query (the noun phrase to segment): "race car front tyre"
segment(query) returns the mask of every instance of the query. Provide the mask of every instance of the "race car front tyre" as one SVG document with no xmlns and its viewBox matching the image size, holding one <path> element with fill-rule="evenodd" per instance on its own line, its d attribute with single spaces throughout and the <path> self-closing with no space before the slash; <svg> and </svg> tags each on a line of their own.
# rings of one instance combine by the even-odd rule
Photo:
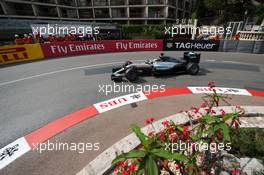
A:
<svg viewBox="0 0 264 175">
<path fill-rule="evenodd" d="M 123 67 L 114 67 L 116 68 L 112 68 L 112 73 L 114 73 L 122 68 Z"/>
<path fill-rule="evenodd" d="M 131 81 L 131 82 L 136 80 L 138 77 L 137 68 L 135 66 L 131 66 L 133 67 L 128 68 L 125 73 L 125 77 L 130 81 Z"/>
<path fill-rule="evenodd" d="M 121 82 L 122 81 L 122 77 L 116 77 L 118 76 L 111 75 L 111 80 L 115 82 Z"/>
<path fill-rule="evenodd" d="M 199 69 L 200 69 L 199 65 L 195 63 L 190 63 L 188 64 L 186 69 L 189 74 L 193 75 L 197 75 L 199 73 Z"/>
</svg>

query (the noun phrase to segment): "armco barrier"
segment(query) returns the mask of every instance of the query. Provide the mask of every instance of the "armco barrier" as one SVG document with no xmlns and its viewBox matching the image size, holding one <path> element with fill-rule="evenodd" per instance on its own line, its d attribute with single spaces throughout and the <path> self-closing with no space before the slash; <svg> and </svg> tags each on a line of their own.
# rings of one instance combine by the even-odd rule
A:
<svg viewBox="0 0 264 175">
<path fill-rule="evenodd" d="M 236 40 L 224 40 L 223 43 L 224 41 L 222 51 L 225 52 L 236 52 L 237 50 L 238 41 Z"/>
<path fill-rule="evenodd" d="M 233 40 L 221 40 L 220 42 L 220 46 L 218 50 L 218 51 L 223 52 L 233 52 L 248 53 L 263 54 L 264 52 L 264 41 L 255 41 Z"/>
<path fill-rule="evenodd" d="M 255 41 L 255 44 L 253 49 L 253 53 L 258 54 L 264 53 L 264 41 Z"/>
<path fill-rule="evenodd" d="M 246 53 L 252 53 L 254 48 L 255 41 L 239 41 L 237 47 L 237 52 Z"/>
<path fill-rule="evenodd" d="M 43 51 L 45 58 L 57 57 L 68 56 L 86 54 L 97 53 L 116 52 L 137 51 L 162 51 L 163 49 L 163 40 L 106 40 L 102 41 L 86 41 L 64 42 L 59 42 L 55 43 L 41 44 L 41 47 Z"/>
<path fill-rule="evenodd" d="M 18 45 L 6 46 L 0 47 L 0 65 L 5 64 L 20 62 L 22 62 L 32 60 L 40 59 L 44 58 L 40 44 L 29 44 L 25 45 Z"/>
</svg>

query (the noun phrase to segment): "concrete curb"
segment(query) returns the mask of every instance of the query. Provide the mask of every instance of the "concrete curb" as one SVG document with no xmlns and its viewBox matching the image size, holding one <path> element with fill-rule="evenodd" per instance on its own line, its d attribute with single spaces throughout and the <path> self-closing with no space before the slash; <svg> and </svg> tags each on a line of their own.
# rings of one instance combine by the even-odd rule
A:
<svg viewBox="0 0 264 175">
<path fill-rule="evenodd" d="M 100 175 L 104 174 L 107 170 L 111 169 L 112 165 L 111 163 L 114 158 L 118 155 L 124 152 L 127 152 L 131 150 L 136 148 L 140 143 L 139 139 L 138 139 L 134 133 L 132 133 L 124 138 L 117 142 L 98 156 L 92 161 L 83 168 L 77 175 Z M 184 124 L 190 121 L 188 115 L 184 112 L 182 112 L 157 121 L 151 124 L 154 126 L 156 133 L 164 129 L 162 122 L 166 120 L 171 120 L 176 123 L 180 124 Z M 246 116 L 258 116 L 264 115 L 264 106 L 241 106 L 245 111 Z M 260 128 L 264 128 L 264 118 L 258 118 L 257 124 L 253 124 L 245 120 L 241 119 L 241 127 L 253 128 L 254 127 Z M 220 115 L 220 109 L 224 109 L 226 113 L 230 113 L 235 111 L 236 107 L 234 106 L 224 106 L 220 107 L 214 108 L 215 112 L 216 110 L 216 115 Z M 146 134 L 152 127 L 148 125 L 142 128 L 142 132 Z M 202 109 L 200 109 L 201 114 L 206 112 Z M 245 118 L 252 118 L 250 117 L 242 117 Z"/>
</svg>

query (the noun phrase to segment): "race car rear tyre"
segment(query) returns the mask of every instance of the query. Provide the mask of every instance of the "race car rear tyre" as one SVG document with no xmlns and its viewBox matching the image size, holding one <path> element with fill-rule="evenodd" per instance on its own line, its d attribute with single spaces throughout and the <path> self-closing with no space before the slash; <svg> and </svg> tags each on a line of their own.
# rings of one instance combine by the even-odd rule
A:
<svg viewBox="0 0 264 175">
<path fill-rule="evenodd" d="M 138 77 L 137 68 L 135 66 L 131 66 L 133 67 L 128 68 L 125 73 L 125 77 L 130 81 L 135 81 Z"/>
<path fill-rule="evenodd" d="M 190 63 L 188 64 L 186 69 L 189 74 L 193 75 L 197 75 L 199 73 L 199 69 L 200 69 L 199 65 L 195 63 Z"/>
</svg>

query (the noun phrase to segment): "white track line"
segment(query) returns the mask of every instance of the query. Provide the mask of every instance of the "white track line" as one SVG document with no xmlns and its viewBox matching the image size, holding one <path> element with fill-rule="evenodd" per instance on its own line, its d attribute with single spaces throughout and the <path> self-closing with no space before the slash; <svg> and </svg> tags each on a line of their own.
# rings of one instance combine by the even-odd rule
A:
<svg viewBox="0 0 264 175">
<path fill-rule="evenodd" d="M 99 64 L 83 66 L 70 68 L 64 69 L 59 70 L 55 71 L 48 72 L 35 75 L 22 78 L 14 80 L 4 82 L 0 83 L 0 86 L 8 85 L 14 83 L 35 78 L 49 75 L 59 73 L 75 70 L 86 68 L 98 67 L 103 66 L 109 65 L 118 64 L 124 63 L 124 61 L 120 62 L 115 62 Z"/>
</svg>

